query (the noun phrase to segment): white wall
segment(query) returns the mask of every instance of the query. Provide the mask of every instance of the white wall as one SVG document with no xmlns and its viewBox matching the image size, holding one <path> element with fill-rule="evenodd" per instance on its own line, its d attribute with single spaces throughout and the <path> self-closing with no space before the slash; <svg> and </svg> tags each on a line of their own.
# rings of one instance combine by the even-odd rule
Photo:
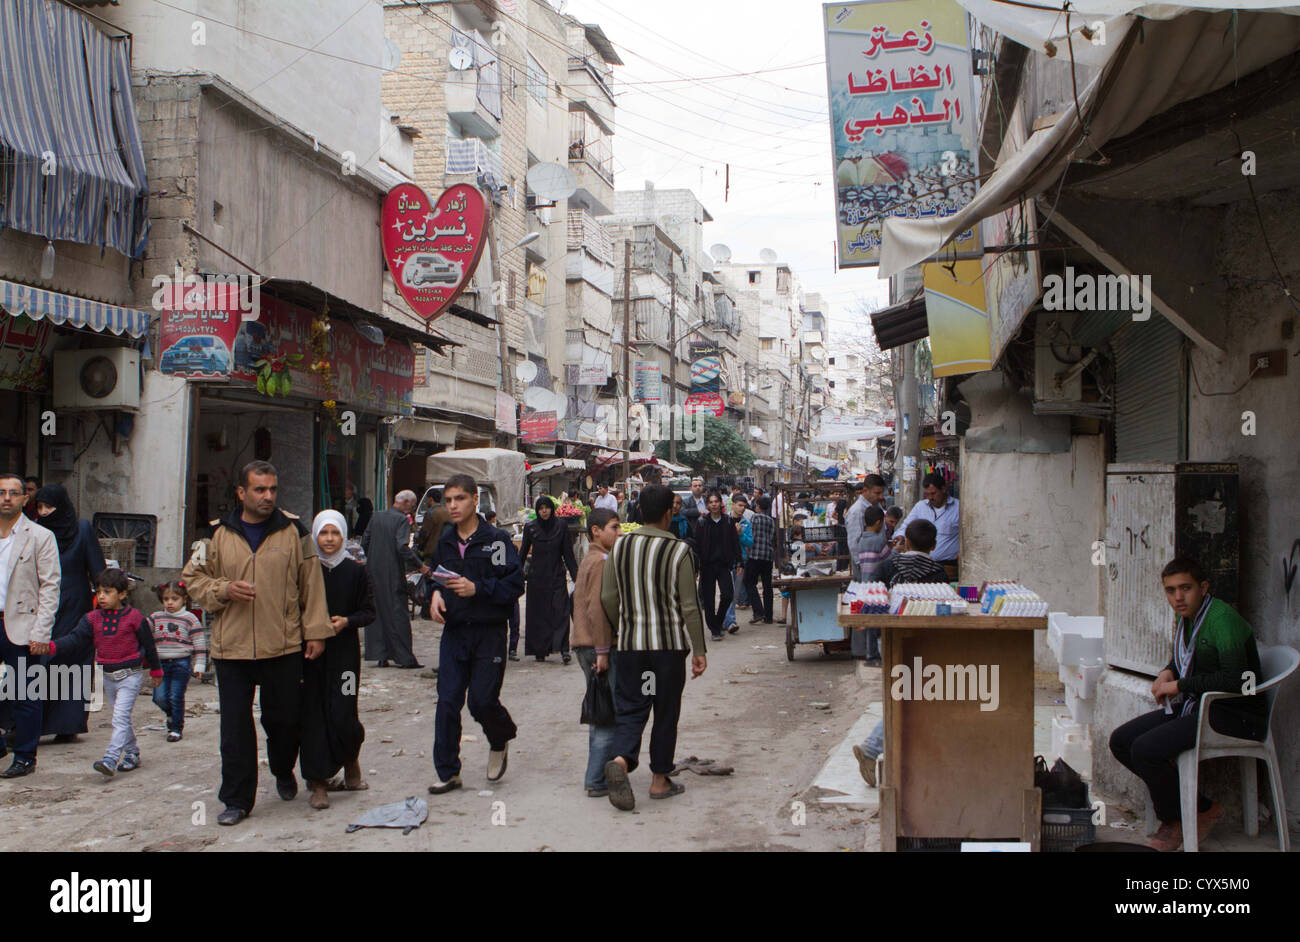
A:
<svg viewBox="0 0 1300 942">
<path fill-rule="evenodd" d="M 133 34 L 133 69 L 172 73 L 211 72 L 230 82 L 271 111 L 337 151 L 355 153 L 358 166 L 373 168 L 378 165 L 381 67 L 384 59 L 384 31 L 382 9 L 378 0 L 362 4 L 355 0 L 190 0 L 186 5 L 194 14 L 153 3 L 133 3 L 96 8 L 96 14 Z"/>
<path fill-rule="evenodd" d="M 1092 543 L 1103 537 L 1105 450 L 1102 436 L 1073 436 L 1069 452 L 1053 454 L 987 453 L 967 451 L 963 438 L 960 460 L 961 522 L 961 581 L 967 585 L 995 579 L 1015 579 L 1048 599 L 1050 609 L 1077 615 L 1101 615 L 1101 568 L 1092 565 Z M 1035 666 L 1040 670 L 1055 672 L 1058 664 L 1046 645 L 1046 631 L 1035 632 Z"/>
</svg>

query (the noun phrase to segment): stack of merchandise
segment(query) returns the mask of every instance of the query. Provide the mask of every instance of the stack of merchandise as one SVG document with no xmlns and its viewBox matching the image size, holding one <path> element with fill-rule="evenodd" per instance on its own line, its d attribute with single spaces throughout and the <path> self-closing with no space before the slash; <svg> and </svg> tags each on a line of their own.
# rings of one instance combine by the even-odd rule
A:
<svg viewBox="0 0 1300 942">
<path fill-rule="evenodd" d="M 889 610 L 891 614 L 912 616 L 929 615 L 968 615 L 967 602 L 959 596 L 949 583 L 898 583 L 889 592 Z"/>
<path fill-rule="evenodd" d="M 1009 617 L 1042 617 L 1048 615 L 1048 603 L 1033 591 L 1017 583 L 1007 581 L 985 582 L 980 591 L 980 614 L 988 614 Z"/>
<path fill-rule="evenodd" d="M 883 582 L 862 583 L 858 582 L 851 582 L 845 589 L 843 601 L 849 604 L 852 614 L 886 614 L 889 610 L 889 591 Z"/>
</svg>

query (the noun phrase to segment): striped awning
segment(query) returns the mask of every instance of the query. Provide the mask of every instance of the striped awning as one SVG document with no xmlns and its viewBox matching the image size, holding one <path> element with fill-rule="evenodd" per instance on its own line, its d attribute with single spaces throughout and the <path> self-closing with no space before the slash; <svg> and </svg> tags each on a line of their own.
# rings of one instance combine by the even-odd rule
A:
<svg viewBox="0 0 1300 942">
<path fill-rule="evenodd" d="M 132 101 L 129 40 L 108 36 L 80 11 L 51 0 L 6 0 L 0 4 L 0 225 L 49 239 L 112 248 L 131 258 L 142 257 L 148 234 L 147 181 L 137 119 Z"/>
<path fill-rule="evenodd" d="M 24 314 L 33 320 L 47 318 L 56 325 L 91 329 L 101 333 L 107 331 L 119 336 L 124 332 L 135 338 L 142 337 L 148 329 L 151 312 L 117 306 L 7 281 L 0 280 L 0 308 L 15 316 Z"/>
</svg>

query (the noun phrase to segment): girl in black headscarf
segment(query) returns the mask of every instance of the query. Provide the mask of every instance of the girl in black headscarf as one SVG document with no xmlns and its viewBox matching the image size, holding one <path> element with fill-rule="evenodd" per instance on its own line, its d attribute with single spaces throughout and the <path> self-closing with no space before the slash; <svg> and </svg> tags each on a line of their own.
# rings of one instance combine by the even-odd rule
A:
<svg viewBox="0 0 1300 942">
<path fill-rule="evenodd" d="M 56 538 L 61 562 L 60 599 L 51 636 L 56 643 L 75 628 L 81 618 L 92 609 L 94 577 L 106 568 L 104 556 L 90 522 L 78 518 L 67 491 L 61 484 L 47 484 L 36 491 L 37 523 L 52 531 Z M 48 696 L 44 705 L 42 735 L 55 735 L 55 742 L 73 742 L 78 734 L 87 731 L 87 700 L 90 692 L 87 686 L 81 699 L 62 698 L 57 700 Z M 79 653 L 76 662 L 88 668 L 93 658 L 93 646 Z"/>
<path fill-rule="evenodd" d="M 536 518 L 524 527 L 520 550 L 521 561 L 527 562 L 531 551 L 533 564 L 526 570 L 525 653 L 533 655 L 540 663 L 552 652 L 560 651 L 564 664 L 570 664 L 569 639 L 569 594 L 565 574 L 576 580 L 577 565 L 567 527 L 555 513 L 555 504 L 549 497 L 540 496 L 535 504 Z"/>
</svg>

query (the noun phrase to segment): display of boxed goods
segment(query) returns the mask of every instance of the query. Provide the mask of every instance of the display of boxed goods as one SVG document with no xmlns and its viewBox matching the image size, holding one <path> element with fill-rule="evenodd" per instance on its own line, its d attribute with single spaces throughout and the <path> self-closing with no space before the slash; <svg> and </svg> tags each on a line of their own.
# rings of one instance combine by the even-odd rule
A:
<svg viewBox="0 0 1300 942">
<path fill-rule="evenodd" d="M 1041 617 L 1048 615 L 1048 603 L 1035 592 L 1022 585 L 1012 582 L 985 582 L 980 591 L 980 613 L 1005 617 Z"/>
<path fill-rule="evenodd" d="M 893 614 L 913 616 L 922 615 L 968 615 L 967 602 L 958 596 L 952 586 L 946 583 L 899 583 L 889 590 L 889 612 Z"/>
<path fill-rule="evenodd" d="M 843 598 L 849 605 L 852 614 L 886 614 L 889 610 L 889 591 L 883 582 L 873 582 L 869 583 L 852 582 L 846 587 Z"/>
</svg>

